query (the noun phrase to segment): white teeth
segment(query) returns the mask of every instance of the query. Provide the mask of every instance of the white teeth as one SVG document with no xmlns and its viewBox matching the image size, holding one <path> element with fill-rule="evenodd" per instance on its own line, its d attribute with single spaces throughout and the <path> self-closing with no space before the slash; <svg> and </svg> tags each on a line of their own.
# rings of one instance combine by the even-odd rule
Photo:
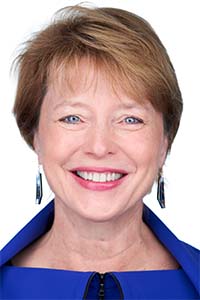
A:
<svg viewBox="0 0 200 300">
<path fill-rule="evenodd" d="M 82 176 L 87 180 L 89 176 L 89 174 L 87 172 L 83 172 L 84 175 Z"/>
<path fill-rule="evenodd" d="M 77 171 L 77 174 L 82 178 L 86 180 L 97 182 L 105 182 L 114 181 L 122 177 L 124 175 L 120 173 L 103 173 L 91 172 L 87 172 Z"/>
<path fill-rule="evenodd" d="M 104 173 L 100 174 L 99 179 L 100 182 L 105 182 L 106 180 L 106 175 L 107 174 Z"/>
<path fill-rule="evenodd" d="M 117 173 L 119 174 L 115 174 L 115 180 L 118 179 L 124 175 Z"/>
<path fill-rule="evenodd" d="M 96 173 L 91 174 L 93 175 L 92 181 L 98 182 L 99 180 L 100 182 L 100 174 Z"/>
<path fill-rule="evenodd" d="M 92 180 L 93 176 L 92 173 L 89 173 L 88 176 L 88 180 Z"/>
<path fill-rule="evenodd" d="M 107 181 L 111 181 L 111 173 L 108 173 L 107 176 Z"/>
<path fill-rule="evenodd" d="M 112 173 L 111 178 L 112 181 L 116 180 L 115 179 L 115 173 Z"/>
</svg>

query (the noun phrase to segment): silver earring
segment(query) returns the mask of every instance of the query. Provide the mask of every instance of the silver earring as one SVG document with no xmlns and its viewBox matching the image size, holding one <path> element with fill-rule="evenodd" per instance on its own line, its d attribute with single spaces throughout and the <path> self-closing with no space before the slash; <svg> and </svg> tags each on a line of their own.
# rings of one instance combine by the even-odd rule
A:
<svg viewBox="0 0 200 300">
<path fill-rule="evenodd" d="M 35 203 L 37 204 L 41 204 L 42 196 L 43 196 L 42 181 L 42 175 L 40 169 L 40 164 L 38 167 L 38 172 L 36 176 L 36 198 Z"/>
<path fill-rule="evenodd" d="M 157 199 L 159 203 L 161 208 L 165 208 L 165 198 L 164 183 L 164 176 L 163 178 L 161 171 L 158 178 L 157 193 Z"/>
</svg>

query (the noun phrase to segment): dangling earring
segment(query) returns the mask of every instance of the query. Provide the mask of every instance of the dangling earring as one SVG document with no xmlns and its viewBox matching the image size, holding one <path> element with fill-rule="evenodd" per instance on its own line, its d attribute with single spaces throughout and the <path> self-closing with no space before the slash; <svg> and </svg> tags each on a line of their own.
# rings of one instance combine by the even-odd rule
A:
<svg viewBox="0 0 200 300">
<path fill-rule="evenodd" d="M 162 176 L 162 172 L 160 172 L 159 175 L 158 179 L 157 192 L 157 199 L 159 203 L 161 208 L 165 208 L 165 198 L 164 183 L 164 177 Z"/>
<path fill-rule="evenodd" d="M 38 172 L 36 176 L 36 198 L 35 203 L 37 204 L 41 204 L 42 196 L 43 196 L 42 183 L 42 175 L 40 169 L 40 165 L 38 165 Z"/>
</svg>

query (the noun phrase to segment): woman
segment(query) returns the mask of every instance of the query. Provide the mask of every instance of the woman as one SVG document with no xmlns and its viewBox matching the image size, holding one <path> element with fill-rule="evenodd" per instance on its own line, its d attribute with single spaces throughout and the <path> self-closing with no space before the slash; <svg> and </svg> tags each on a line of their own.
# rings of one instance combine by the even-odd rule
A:
<svg viewBox="0 0 200 300">
<path fill-rule="evenodd" d="M 18 58 L 19 78 L 14 111 L 20 132 L 26 141 L 38 155 L 38 164 L 42 166 L 49 184 L 56 198 L 32 220 L 2 249 L 2 291 L 3 299 L 19 298 L 38 299 L 199 299 L 200 292 L 199 281 L 199 251 L 177 239 L 143 202 L 144 196 L 150 193 L 153 183 L 158 180 L 158 200 L 161 207 L 165 206 L 162 168 L 179 126 L 182 110 L 182 99 L 175 73 L 165 49 L 149 24 L 141 18 L 129 12 L 112 8 L 86 8 L 79 6 L 63 8 L 58 14 L 54 22 L 34 36 Z M 40 203 L 42 199 L 42 177 L 39 169 L 36 185 L 36 202 Z"/>
</svg>

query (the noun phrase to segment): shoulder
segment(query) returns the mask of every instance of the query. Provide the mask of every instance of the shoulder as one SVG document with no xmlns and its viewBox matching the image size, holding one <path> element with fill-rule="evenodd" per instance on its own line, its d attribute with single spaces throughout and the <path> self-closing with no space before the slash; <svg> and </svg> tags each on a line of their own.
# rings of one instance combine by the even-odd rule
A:
<svg viewBox="0 0 200 300">
<path fill-rule="evenodd" d="M 179 240 L 169 228 L 156 216 L 154 212 L 150 210 L 147 206 L 144 206 L 144 211 L 143 218 L 146 223 L 158 239 L 164 246 L 174 257 L 186 275 L 199 292 L 200 293 L 199 277 L 200 263 L 200 251 L 194 247 L 185 242 Z"/>
<path fill-rule="evenodd" d="M 28 247 L 30 245 L 40 237 L 44 235 L 50 228 L 53 222 L 54 214 L 54 201 L 52 201 L 45 207 L 35 216 L 6 244 L 1 250 L 1 255 L 0 266 L 3 266 L 5 264 L 24 249 Z"/>
<path fill-rule="evenodd" d="M 191 245 L 183 241 L 181 241 L 183 247 L 188 254 L 192 256 L 191 257 L 194 259 L 198 259 L 199 261 L 200 255 L 200 249 L 198 249 Z"/>
</svg>

